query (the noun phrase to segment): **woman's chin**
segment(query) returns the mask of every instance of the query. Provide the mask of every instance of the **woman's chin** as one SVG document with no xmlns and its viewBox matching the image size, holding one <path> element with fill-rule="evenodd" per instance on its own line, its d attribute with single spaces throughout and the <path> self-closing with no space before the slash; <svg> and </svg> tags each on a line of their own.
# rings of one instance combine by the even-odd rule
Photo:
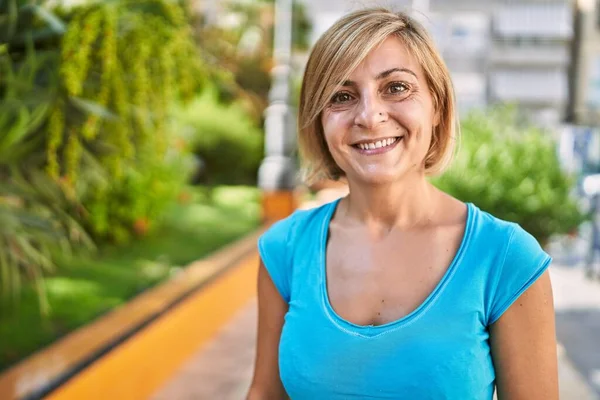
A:
<svg viewBox="0 0 600 400">
<path fill-rule="evenodd" d="M 396 182 L 401 178 L 396 174 L 391 174 L 390 171 L 383 171 L 379 172 L 371 171 L 373 172 L 364 173 L 351 177 L 355 179 L 352 179 L 362 184 L 371 185 L 383 185 L 392 183 Z"/>
</svg>

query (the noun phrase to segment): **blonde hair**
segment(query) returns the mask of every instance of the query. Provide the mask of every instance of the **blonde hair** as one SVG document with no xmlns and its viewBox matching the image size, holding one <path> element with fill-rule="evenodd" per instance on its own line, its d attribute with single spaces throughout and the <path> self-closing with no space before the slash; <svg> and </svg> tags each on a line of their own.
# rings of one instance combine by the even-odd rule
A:
<svg viewBox="0 0 600 400">
<path fill-rule="evenodd" d="M 459 131 L 457 124 L 455 100 L 450 74 L 432 40 L 422 25 L 401 11 L 396 13 L 383 8 L 359 10 L 347 15 L 338 21 L 322 35 L 313 48 L 304 73 L 299 104 L 298 128 L 298 141 L 300 153 L 303 163 L 303 178 L 309 185 L 323 178 L 338 179 L 345 175 L 332 158 L 325 141 L 321 120 L 321 114 L 329 102 L 332 95 L 374 48 L 380 44 L 391 35 L 396 35 L 404 44 L 421 65 L 432 96 L 434 108 L 439 114 L 439 123 L 434 129 L 430 146 L 425 159 L 425 171 L 427 175 L 439 174 L 445 170 L 452 160 Z"/>
</svg>

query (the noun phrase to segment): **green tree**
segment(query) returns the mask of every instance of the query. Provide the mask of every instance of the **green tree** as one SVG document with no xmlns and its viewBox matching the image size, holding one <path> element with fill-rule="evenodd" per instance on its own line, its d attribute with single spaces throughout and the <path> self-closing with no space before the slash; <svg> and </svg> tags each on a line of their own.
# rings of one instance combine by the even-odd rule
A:
<svg viewBox="0 0 600 400">
<path fill-rule="evenodd" d="M 20 1 L 11 0 L 0 3 L 0 281 L 2 300 L 16 299 L 23 280 L 31 280 L 38 292 L 42 314 L 47 314 L 49 309 L 41 276 L 54 268 L 52 252 L 59 249 L 63 252 L 69 252 L 73 244 L 83 244 L 92 248 L 92 243 L 81 226 L 73 216 L 81 210 L 80 204 L 65 197 L 58 185 L 42 172 L 44 148 L 43 128 L 57 89 L 58 40 L 65 30 L 65 26 L 60 19 L 41 6 Z"/>
<path fill-rule="evenodd" d="M 461 122 L 462 138 L 460 149 L 452 167 L 442 176 L 433 180 L 438 187 L 466 202 L 473 202 L 483 209 L 500 218 L 518 223 L 542 243 L 546 243 L 550 236 L 569 232 L 578 226 L 585 219 L 573 197 L 574 179 L 562 170 L 557 156 L 556 145 L 549 133 L 519 118 L 516 107 L 504 106 L 482 112 L 473 112 Z"/>
<path fill-rule="evenodd" d="M 171 121 L 171 106 L 177 99 L 189 99 L 202 87 L 206 71 L 194 41 L 187 13 L 181 4 L 166 0 L 124 0 L 116 2 L 91 3 L 65 11 L 68 26 L 61 43 L 60 78 L 59 91 L 50 111 L 46 149 L 47 173 L 59 182 L 72 197 L 80 199 L 88 212 L 83 222 L 95 237 L 120 242 L 128 241 L 133 232 L 146 232 L 169 202 L 175 199 L 186 178 L 186 171 L 174 144 L 177 140 Z"/>
<path fill-rule="evenodd" d="M 0 278 L 3 295 L 17 294 L 21 280 L 32 279 L 38 288 L 43 311 L 47 312 L 41 276 L 51 270 L 54 248 L 64 253 L 72 244 L 92 246 L 86 231 L 98 239 L 125 241 L 135 232 L 144 233 L 175 198 L 186 179 L 189 164 L 182 149 L 173 145 L 178 139 L 171 117 L 171 104 L 177 100 L 191 98 L 201 87 L 205 72 L 193 39 L 187 13 L 182 4 L 165 0 L 145 0 L 89 3 L 70 9 L 48 9 L 44 2 L 32 3 L 21 0 L 8 0 L 0 3 Z"/>
</svg>

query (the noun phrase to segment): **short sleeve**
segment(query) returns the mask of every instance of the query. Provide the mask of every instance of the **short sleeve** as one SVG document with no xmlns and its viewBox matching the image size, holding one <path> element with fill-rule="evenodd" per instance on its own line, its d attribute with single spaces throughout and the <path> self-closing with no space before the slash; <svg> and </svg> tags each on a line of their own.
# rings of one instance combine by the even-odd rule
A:
<svg viewBox="0 0 600 400">
<path fill-rule="evenodd" d="M 541 276 L 551 263 L 552 259 L 541 247 L 535 238 L 517 224 L 510 224 L 514 226 L 506 250 L 504 261 L 500 270 L 495 275 L 495 280 L 494 285 L 496 289 L 492 299 L 492 303 L 488 321 L 490 325 L 497 321 L 500 317 L 516 300 L 523 293 Z"/>
<path fill-rule="evenodd" d="M 291 259 L 291 247 L 289 241 L 293 224 L 293 215 L 285 219 L 279 221 L 274 224 L 264 233 L 258 238 L 258 249 L 260 257 L 274 284 L 284 300 L 289 303 L 290 299 L 290 281 L 292 264 Z"/>
</svg>

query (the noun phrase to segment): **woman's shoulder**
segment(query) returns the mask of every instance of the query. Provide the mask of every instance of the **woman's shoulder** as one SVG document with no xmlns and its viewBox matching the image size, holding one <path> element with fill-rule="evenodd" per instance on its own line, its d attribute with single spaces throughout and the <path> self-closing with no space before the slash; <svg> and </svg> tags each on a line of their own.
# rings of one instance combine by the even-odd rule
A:
<svg viewBox="0 0 600 400">
<path fill-rule="evenodd" d="M 515 223 L 499 218 L 492 214 L 479 208 L 479 206 L 470 202 L 464 202 L 448 195 L 443 203 L 442 216 L 444 225 L 454 226 L 460 224 L 464 224 L 466 214 L 466 222 L 464 235 L 469 243 L 478 242 L 485 242 L 487 249 L 496 248 L 495 244 L 502 246 L 518 227 Z"/>
<path fill-rule="evenodd" d="M 302 238 L 306 237 L 311 239 L 317 236 L 324 220 L 329 216 L 335 205 L 336 201 L 308 209 L 298 209 L 287 217 L 274 223 L 258 239 L 258 251 L 264 265 L 283 298 L 289 302 L 291 290 L 291 279 L 294 253 L 298 251 L 307 250 L 302 244 Z"/>
<path fill-rule="evenodd" d="M 478 236 L 482 236 L 488 241 L 498 240 L 503 242 L 508 240 L 518 231 L 526 232 L 516 223 L 499 217 L 478 207 L 478 206 L 472 203 L 467 203 L 472 211 L 471 220 L 472 218 L 472 228 Z"/>
<path fill-rule="evenodd" d="M 325 218 L 329 216 L 339 199 L 333 201 L 315 207 L 307 208 L 300 208 L 296 210 L 288 216 L 272 224 L 263 235 L 269 237 L 277 237 L 281 239 L 286 238 L 287 242 L 298 233 L 309 234 L 311 230 L 318 229 Z"/>
<path fill-rule="evenodd" d="M 534 236 L 529 233 L 518 224 L 495 216 L 480 209 L 475 205 L 471 205 L 475 215 L 475 228 L 476 232 L 474 241 L 476 242 L 474 258 L 479 260 L 478 266 L 483 266 L 486 273 L 485 287 L 488 291 L 486 297 L 486 320 L 488 325 L 494 323 L 523 292 L 535 282 L 547 268 L 552 260 L 551 256 L 545 252 Z"/>
<path fill-rule="evenodd" d="M 509 264 L 518 264 L 521 259 L 533 258 L 538 261 L 549 258 L 541 246 L 537 239 L 519 224 L 505 219 L 500 218 L 488 212 L 482 210 L 474 204 L 469 204 L 473 210 L 473 222 L 474 240 L 478 242 L 482 248 L 495 249 L 501 251 L 504 255 L 505 262 Z"/>
</svg>

